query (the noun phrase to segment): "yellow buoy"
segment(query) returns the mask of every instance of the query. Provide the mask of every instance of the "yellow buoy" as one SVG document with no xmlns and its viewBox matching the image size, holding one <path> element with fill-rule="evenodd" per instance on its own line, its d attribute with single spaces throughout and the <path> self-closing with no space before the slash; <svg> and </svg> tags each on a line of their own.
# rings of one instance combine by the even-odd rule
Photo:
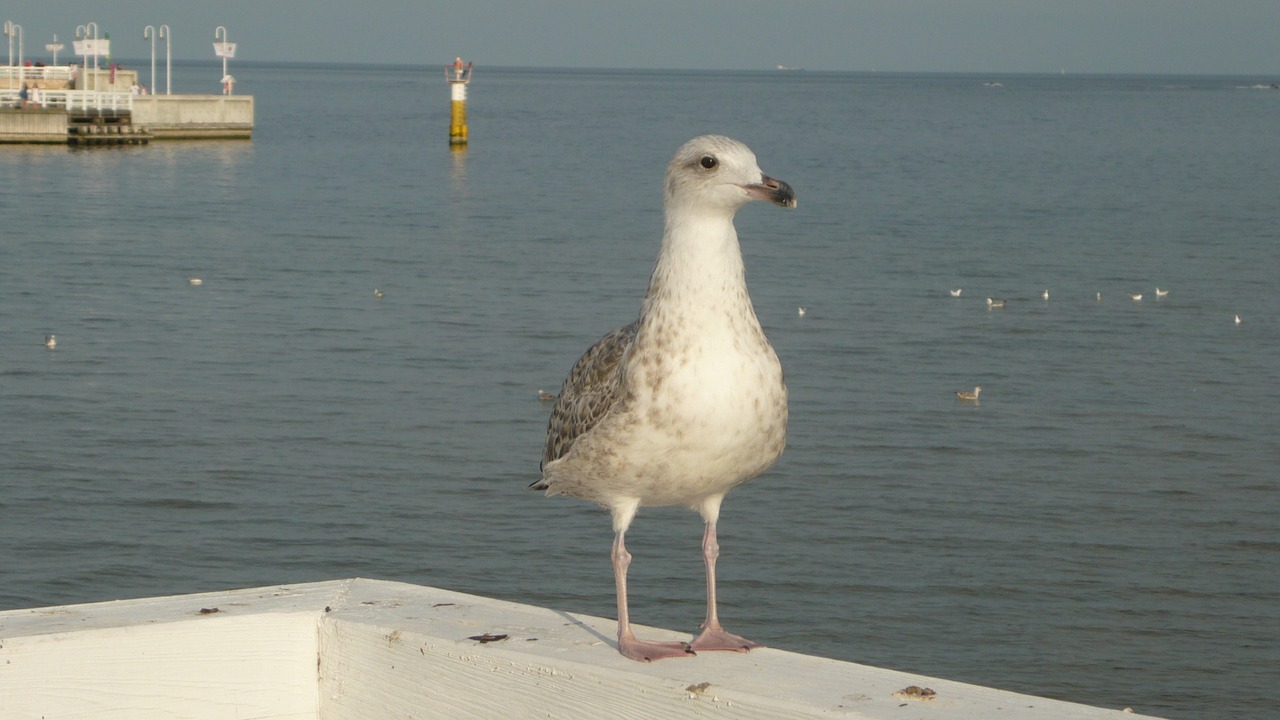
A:
<svg viewBox="0 0 1280 720">
<path fill-rule="evenodd" d="M 446 79 L 451 88 L 450 146 L 465 146 L 468 142 L 468 129 L 466 121 L 466 89 L 471 79 L 472 63 L 464 63 L 459 56 L 452 65 L 446 66 L 445 73 Z"/>
</svg>

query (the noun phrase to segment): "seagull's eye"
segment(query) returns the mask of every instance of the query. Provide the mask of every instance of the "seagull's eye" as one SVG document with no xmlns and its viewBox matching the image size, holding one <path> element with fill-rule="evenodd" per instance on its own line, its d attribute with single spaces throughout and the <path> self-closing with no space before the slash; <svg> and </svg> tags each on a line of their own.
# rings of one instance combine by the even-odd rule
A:
<svg viewBox="0 0 1280 720">
<path fill-rule="evenodd" d="M 699 164 L 705 169 L 714 169 L 718 164 L 717 158 L 711 155 L 707 155 L 700 158 Z"/>
</svg>

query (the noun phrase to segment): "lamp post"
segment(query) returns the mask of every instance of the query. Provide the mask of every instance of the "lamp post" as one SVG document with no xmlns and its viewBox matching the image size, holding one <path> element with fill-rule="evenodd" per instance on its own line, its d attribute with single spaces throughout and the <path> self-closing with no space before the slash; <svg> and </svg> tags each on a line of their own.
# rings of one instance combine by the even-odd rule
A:
<svg viewBox="0 0 1280 720">
<path fill-rule="evenodd" d="M 86 50 L 91 50 L 93 55 L 94 83 L 94 88 L 89 88 L 88 59 L 89 52 L 81 53 L 85 67 L 85 90 L 96 89 L 97 83 L 96 72 L 98 61 L 98 45 L 99 29 L 96 23 L 92 21 L 86 24 L 78 26 L 76 30 L 76 39 L 79 40 L 82 38 L 90 44 L 90 48 L 83 48 Z M 92 31 L 92 37 L 89 36 Z"/>
<path fill-rule="evenodd" d="M 149 25 L 144 28 L 144 39 L 151 39 L 151 67 L 150 84 L 151 92 L 155 93 L 155 71 L 156 59 L 155 54 L 156 34 L 156 30 L 154 26 Z"/>
<path fill-rule="evenodd" d="M 215 30 L 215 41 L 214 45 L 216 55 L 222 57 L 223 65 L 223 74 L 222 79 L 224 94 L 231 94 L 233 81 L 228 73 L 228 58 L 233 57 L 235 50 L 235 45 L 227 42 L 227 30 L 225 26 L 218 26 Z M 216 42 L 221 35 L 221 43 Z"/>
<path fill-rule="evenodd" d="M 171 94 L 171 52 L 170 43 L 171 33 L 168 24 L 159 26 L 159 37 L 166 39 L 166 95 Z M 156 90 L 153 86 L 153 92 Z"/>
<path fill-rule="evenodd" d="M 9 48 L 10 56 L 9 63 L 12 67 L 12 51 L 13 37 L 16 35 L 18 39 L 19 49 L 19 84 L 23 83 L 25 79 L 23 51 L 23 27 L 10 21 L 6 21 L 4 32 L 9 38 Z"/>
</svg>

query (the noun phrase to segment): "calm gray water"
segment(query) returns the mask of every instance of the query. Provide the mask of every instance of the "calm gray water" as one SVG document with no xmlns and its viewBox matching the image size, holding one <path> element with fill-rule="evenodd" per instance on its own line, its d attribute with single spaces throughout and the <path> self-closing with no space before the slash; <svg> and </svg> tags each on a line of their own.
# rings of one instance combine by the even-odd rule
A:
<svg viewBox="0 0 1280 720">
<path fill-rule="evenodd" d="M 765 170 L 797 188 L 798 210 L 749 205 L 737 217 L 756 309 L 784 363 L 792 393 L 791 445 L 774 470 L 730 495 L 722 514 L 721 612 L 729 628 L 773 646 L 1174 718 L 1262 718 L 1280 715 L 1280 441 L 1280 303 L 1277 299 L 1280 95 L 1255 78 L 936 76 L 525 71 L 478 68 L 469 106 L 472 146 L 462 154 L 447 149 L 448 92 L 438 69 L 250 66 L 235 73 L 256 100 L 258 128 L 253 142 L 161 143 L 126 149 L 0 146 L 0 609 L 364 576 L 419 583 L 612 617 L 608 514 L 582 502 L 532 493 L 549 406 L 538 402 L 593 340 L 635 316 L 661 233 L 660 178 L 671 151 L 692 135 L 720 131 L 748 142 Z M 634 620 L 693 631 L 704 611 L 699 519 L 685 510 L 644 510 L 630 532 Z M 957 403 L 953 390 L 983 386 L 981 404 Z M 987 310 L 986 296 L 1008 299 L 1004 310 Z"/>
</svg>

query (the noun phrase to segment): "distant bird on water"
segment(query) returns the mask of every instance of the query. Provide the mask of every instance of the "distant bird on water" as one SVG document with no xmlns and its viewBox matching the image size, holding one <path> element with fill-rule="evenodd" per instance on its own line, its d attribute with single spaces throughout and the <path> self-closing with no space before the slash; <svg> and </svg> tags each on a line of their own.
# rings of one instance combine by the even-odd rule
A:
<svg viewBox="0 0 1280 720">
<path fill-rule="evenodd" d="M 558 395 L 544 390 L 540 388 L 537 393 L 539 401 L 553 401 L 558 399 Z"/>
<path fill-rule="evenodd" d="M 965 401 L 978 401 L 982 388 L 976 385 L 973 391 L 956 391 L 955 394 L 957 399 Z"/>
<path fill-rule="evenodd" d="M 1042 298 L 1047 301 L 1049 299 L 1050 295 L 1049 290 L 1045 289 L 1041 295 Z"/>
<path fill-rule="evenodd" d="M 198 286 L 202 285 L 203 281 L 202 279 L 198 277 L 193 276 L 188 278 L 189 284 L 193 286 Z"/>
<path fill-rule="evenodd" d="M 375 288 L 373 294 L 376 299 L 381 300 L 384 296 L 384 292 L 379 289 Z"/>
<path fill-rule="evenodd" d="M 1155 290 L 1155 297 L 1160 298 L 1167 296 L 1170 292 L 1167 290 L 1163 290 L 1158 287 Z"/>
<path fill-rule="evenodd" d="M 797 198 L 788 184 L 763 175 L 750 148 L 720 135 L 695 138 L 678 149 L 667 168 L 664 189 L 665 230 L 658 257 L 637 320 L 603 336 L 575 363 L 564 382 L 551 415 L 541 467 L 543 476 L 529 487 L 593 501 L 611 511 L 614 531 L 612 558 L 617 597 L 619 651 L 628 658 L 643 661 L 686 656 L 705 650 L 747 651 L 760 645 L 724 630 L 718 618 L 716 595 L 717 521 L 726 492 L 767 470 L 781 454 L 786 443 L 787 393 L 780 362 L 762 330 L 747 291 L 743 261 L 733 219 L 738 209 L 751 200 L 764 200 L 782 207 L 795 207 Z M 627 573 L 632 557 L 625 547 L 625 535 L 640 506 L 682 506 L 698 510 L 705 523 L 702 548 L 707 584 L 707 614 L 700 634 L 690 643 L 637 640 L 628 619 Z"/>
<path fill-rule="evenodd" d="M 1002 299 L 999 300 L 988 297 L 986 301 L 988 308 L 1004 308 L 1006 304 L 1006 301 Z"/>
<path fill-rule="evenodd" d="M 1133 301 L 1141 301 L 1144 296 L 1140 293 L 1131 293 L 1130 296 Z"/>
<path fill-rule="evenodd" d="M 57 344 L 56 337 L 54 334 L 45 335 L 44 344 L 48 349 L 55 349 Z M 1238 323 L 1238 316 L 1237 321 Z"/>
<path fill-rule="evenodd" d="M 797 308 L 797 313 L 799 317 L 804 317 L 807 313 L 807 309 L 802 306 Z"/>
<path fill-rule="evenodd" d="M 1234 324 L 1236 325 L 1240 325 L 1242 321 L 1239 315 L 1237 313 L 1234 317 Z"/>
<path fill-rule="evenodd" d="M 950 295 L 953 297 L 960 297 L 962 293 L 962 288 L 958 288 L 949 290 Z"/>
</svg>

